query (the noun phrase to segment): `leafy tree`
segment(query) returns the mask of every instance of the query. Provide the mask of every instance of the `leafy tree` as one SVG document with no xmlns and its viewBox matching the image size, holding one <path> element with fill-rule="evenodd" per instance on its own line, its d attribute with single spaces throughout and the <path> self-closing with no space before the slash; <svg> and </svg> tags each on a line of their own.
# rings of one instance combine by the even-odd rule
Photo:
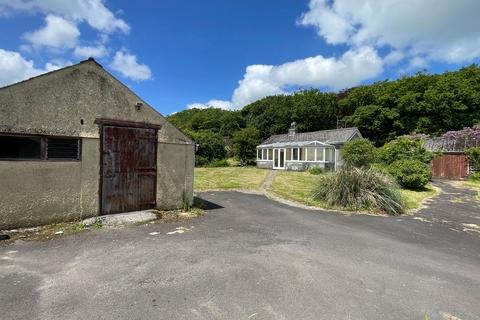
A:
<svg viewBox="0 0 480 320">
<path fill-rule="evenodd" d="M 422 72 L 393 81 L 384 81 L 348 89 L 338 93 L 322 92 L 316 89 L 302 90 L 293 94 L 265 97 L 246 106 L 241 111 L 232 111 L 212 108 L 184 110 L 168 117 L 171 122 L 188 134 L 208 130 L 218 133 L 223 137 L 228 150 L 233 152 L 232 138 L 236 132 L 248 126 L 258 128 L 262 140 L 274 134 L 286 133 L 291 122 L 295 121 L 299 130 L 304 132 L 336 128 L 338 119 L 342 119 L 350 126 L 357 126 L 365 137 L 371 140 L 376 146 L 380 146 L 396 138 L 413 132 L 431 135 L 440 135 L 448 131 L 454 131 L 480 123 L 480 67 L 474 64 L 456 71 L 439 74 L 430 74 Z"/>
<path fill-rule="evenodd" d="M 357 108 L 353 115 L 344 118 L 349 125 L 358 127 L 363 136 L 375 140 L 379 146 L 397 135 L 395 129 L 399 127 L 398 121 L 399 115 L 396 110 L 382 107 L 377 105 L 365 105 Z M 385 130 L 385 128 L 389 128 L 389 130 Z"/>
<path fill-rule="evenodd" d="M 364 138 L 362 139 L 355 139 L 345 143 L 342 149 L 342 156 L 344 160 L 346 165 L 357 167 L 366 167 L 373 163 L 375 159 L 376 155 L 376 148 L 370 140 Z"/>
<path fill-rule="evenodd" d="M 224 159 L 226 155 L 225 147 L 223 137 L 218 133 L 216 133 L 210 130 L 205 130 L 192 133 L 192 137 L 197 144 L 198 148 L 196 155 L 196 165 L 200 166 L 204 166 L 213 161 L 218 160 Z"/>
<path fill-rule="evenodd" d="M 229 111 L 216 108 L 198 109 L 195 108 L 182 111 L 169 116 L 168 119 L 179 128 L 185 131 L 192 132 L 203 130 L 209 130 L 221 133 L 222 135 L 231 137 L 233 133 L 243 127 L 244 127 L 244 119 L 239 111 Z"/>
<path fill-rule="evenodd" d="M 457 130 L 467 126 L 471 126 L 480 121 L 480 69 L 477 65 L 472 65 L 453 72 L 448 72 L 438 75 L 431 75 L 424 72 L 411 76 L 407 76 L 395 81 L 386 81 L 350 89 L 346 95 L 339 103 L 346 111 L 351 112 L 345 119 L 349 124 L 358 126 L 364 136 L 374 140 L 379 145 L 398 136 L 413 132 L 437 135 L 450 130 Z M 379 116 L 382 119 L 368 118 Z M 375 105 L 376 107 L 365 108 L 370 105 Z"/>
<path fill-rule="evenodd" d="M 239 111 L 230 111 L 230 112 L 223 114 L 221 118 L 220 117 L 221 124 L 219 132 L 222 136 L 230 138 L 232 138 L 235 132 L 245 127 L 245 121 L 243 117 Z"/>
<path fill-rule="evenodd" d="M 279 134 L 286 133 L 289 127 L 291 122 L 295 121 L 299 130 L 304 132 L 336 128 L 337 120 L 345 115 L 341 113 L 338 103 L 337 95 L 333 93 L 323 93 L 316 89 L 300 91 L 292 95 L 280 95 L 267 97 L 257 101 L 245 107 L 241 111 L 246 120 L 246 124 L 257 128 L 260 132 L 262 138 L 265 139 L 274 134 Z"/>
<path fill-rule="evenodd" d="M 236 132 L 233 137 L 235 155 L 239 159 L 241 164 L 245 165 L 253 161 L 256 157 L 256 146 L 260 144 L 261 142 L 260 134 L 259 130 L 253 127 L 248 127 Z"/>
<path fill-rule="evenodd" d="M 412 139 L 405 137 L 400 137 L 392 141 L 379 148 L 378 153 L 378 157 L 379 161 L 384 163 L 388 165 L 398 160 L 417 160 L 423 163 L 429 163 L 433 159 L 435 155 L 433 152 L 427 151 L 424 147 L 424 141 L 420 139 Z"/>
</svg>

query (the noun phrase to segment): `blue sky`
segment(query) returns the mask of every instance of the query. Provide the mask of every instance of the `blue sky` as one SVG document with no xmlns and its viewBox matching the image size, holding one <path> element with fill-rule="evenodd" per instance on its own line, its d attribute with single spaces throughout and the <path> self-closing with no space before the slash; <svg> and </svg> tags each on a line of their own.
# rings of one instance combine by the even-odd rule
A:
<svg viewBox="0 0 480 320">
<path fill-rule="evenodd" d="M 453 70 L 473 62 L 477 63 L 480 56 L 480 2 L 472 0 L 447 1 L 423 0 L 396 1 L 390 0 L 259 0 L 152 1 L 52 0 L 0 0 L 0 86 L 11 83 L 82 60 L 92 55 L 107 69 L 165 115 L 187 108 L 212 106 L 230 109 L 237 109 L 266 95 L 290 92 L 298 88 L 316 87 L 325 90 L 334 90 L 387 78 L 391 79 L 425 69 L 434 72 Z"/>
</svg>

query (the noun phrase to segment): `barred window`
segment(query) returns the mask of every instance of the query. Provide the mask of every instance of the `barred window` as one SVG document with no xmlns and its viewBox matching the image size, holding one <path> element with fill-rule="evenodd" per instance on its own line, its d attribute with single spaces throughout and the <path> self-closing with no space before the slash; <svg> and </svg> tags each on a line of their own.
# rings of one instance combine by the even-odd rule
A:
<svg viewBox="0 0 480 320">
<path fill-rule="evenodd" d="M 79 139 L 71 138 L 47 138 L 47 159 L 65 159 L 78 160 L 80 156 L 80 144 Z"/>
<path fill-rule="evenodd" d="M 0 134 L 0 159 L 7 160 L 81 160 L 81 140 L 78 138 L 73 138 L 53 137 L 39 136 Z"/>
</svg>

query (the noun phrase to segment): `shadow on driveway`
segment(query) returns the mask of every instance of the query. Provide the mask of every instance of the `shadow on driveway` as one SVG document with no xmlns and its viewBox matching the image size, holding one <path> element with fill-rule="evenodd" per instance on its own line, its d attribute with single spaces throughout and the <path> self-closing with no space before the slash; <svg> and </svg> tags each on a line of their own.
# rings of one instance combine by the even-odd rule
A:
<svg viewBox="0 0 480 320">
<path fill-rule="evenodd" d="M 328 212 L 299 209 L 275 202 L 263 196 L 230 192 L 213 192 L 199 194 L 209 208 L 201 218 L 175 223 L 162 223 L 108 230 L 100 229 L 44 242 L 22 242 L 0 247 L 0 294 L 1 318 L 10 319 L 316 319 L 392 319 L 423 319 L 426 313 L 433 319 L 447 319 L 451 315 L 463 320 L 477 319 L 480 312 L 480 239 L 475 232 L 459 231 L 462 223 L 478 220 L 478 211 L 463 203 L 447 201 L 456 197 L 456 189 L 446 189 L 446 193 L 415 216 L 393 217 L 349 216 Z"/>
</svg>

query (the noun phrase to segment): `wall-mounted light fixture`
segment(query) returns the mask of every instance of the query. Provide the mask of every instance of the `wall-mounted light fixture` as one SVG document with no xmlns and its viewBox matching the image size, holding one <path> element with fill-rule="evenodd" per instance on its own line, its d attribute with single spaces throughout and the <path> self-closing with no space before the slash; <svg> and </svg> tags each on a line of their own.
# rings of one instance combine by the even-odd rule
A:
<svg viewBox="0 0 480 320">
<path fill-rule="evenodd" d="M 135 105 L 136 110 L 139 111 L 142 109 L 143 105 L 143 103 L 141 102 L 137 102 Z"/>
</svg>

